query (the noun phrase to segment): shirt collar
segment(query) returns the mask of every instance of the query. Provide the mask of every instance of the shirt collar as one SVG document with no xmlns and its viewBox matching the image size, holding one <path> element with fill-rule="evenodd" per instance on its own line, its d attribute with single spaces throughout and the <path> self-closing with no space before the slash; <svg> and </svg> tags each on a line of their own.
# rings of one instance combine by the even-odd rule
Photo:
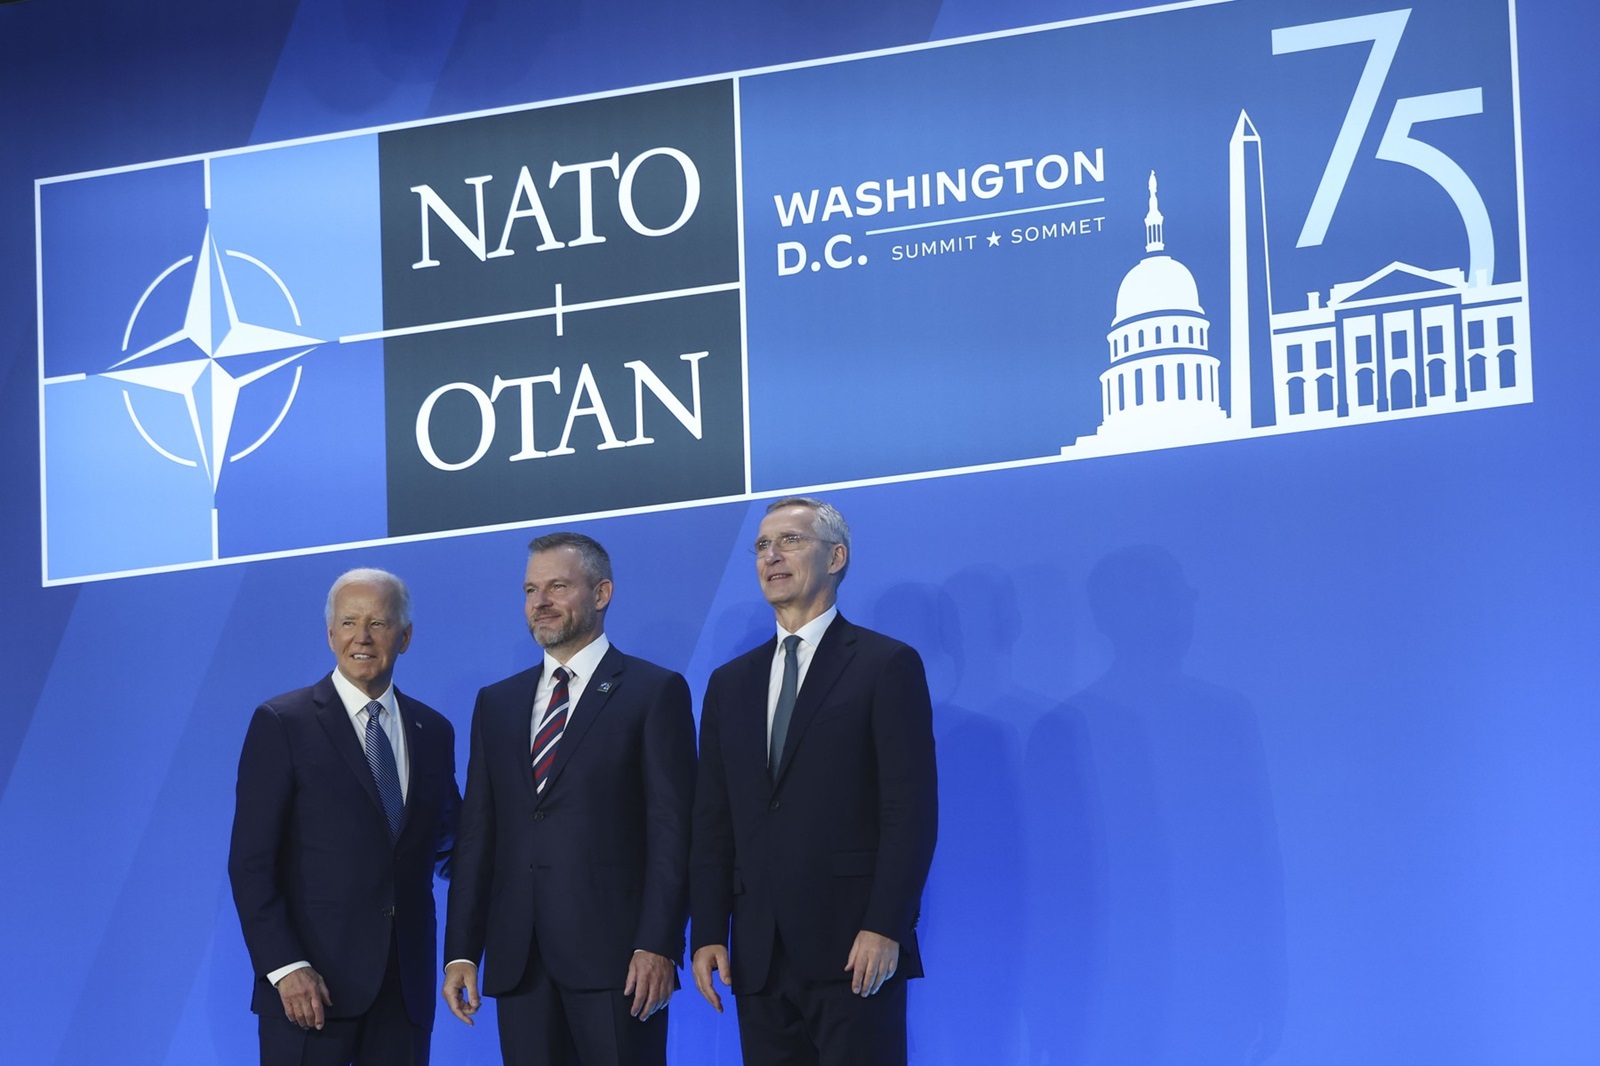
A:
<svg viewBox="0 0 1600 1066">
<path fill-rule="evenodd" d="M 569 674 L 586 682 L 594 673 L 600 661 L 610 648 L 610 643 L 603 631 L 586 646 L 571 656 L 566 664 L 562 664 L 547 652 L 544 656 L 544 677 L 549 678 L 557 667 L 564 667 Z"/>
<path fill-rule="evenodd" d="M 373 700 L 358 688 L 336 668 L 331 675 L 333 684 L 349 717 L 354 720 Z M 397 706 L 393 681 L 377 700 L 391 714 L 397 714 Z"/>
<path fill-rule="evenodd" d="M 837 605 L 832 605 L 827 611 L 803 625 L 792 634 L 784 630 L 780 623 L 777 628 L 777 639 L 781 648 L 784 638 L 790 635 L 798 635 L 804 644 L 814 647 L 819 643 L 821 638 L 838 614 Z"/>
</svg>

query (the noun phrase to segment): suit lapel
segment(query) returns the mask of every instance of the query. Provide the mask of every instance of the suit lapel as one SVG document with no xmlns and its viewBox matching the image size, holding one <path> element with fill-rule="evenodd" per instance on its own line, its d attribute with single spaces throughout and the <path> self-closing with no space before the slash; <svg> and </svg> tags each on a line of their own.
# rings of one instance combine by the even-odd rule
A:
<svg viewBox="0 0 1600 1066">
<path fill-rule="evenodd" d="M 622 683 L 625 663 L 623 655 L 613 646 L 608 649 L 584 687 L 582 696 L 569 715 L 569 723 L 557 745 L 548 783 L 540 800 L 554 792 L 564 771 Z"/>
<path fill-rule="evenodd" d="M 396 688 L 395 693 L 399 717 L 405 737 L 409 769 L 407 794 L 402 810 L 402 817 L 398 836 L 404 835 L 410 823 L 412 810 L 415 805 L 412 801 L 416 795 L 419 783 L 427 775 L 419 753 L 429 750 L 423 740 L 423 725 L 410 699 Z"/>
<path fill-rule="evenodd" d="M 546 708 L 534 706 L 542 673 L 542 655 L 540 663 L 521 675 L 522 684 L 498 713 L 500 741 L 495 747 L 501 750 L 500 758 L 509 758 L 513 765 L 513 774 L 521 784 L 530 807 L 537 802 L 532 773 L 532 737 L 535 724 Z M 495 755 L 492 751 L 488 757 L 494 759 Z"/>
<path fill-rule="evenodd" d="M 745 655 L 742 665 L 746 675 L 736 683 L 735 713 L 724 716 L 724 736 L 725 760 L 730 767 L 749 767 L 763 792 L 771 788 L 771 779 L 767 772 L 767 715 L 771 668 L 777 645 L 775 636 Z M 742 712 L 743 707 L 753 708 L 753 713 Z"/>
<path fill-rule="evenodd" d="M 329 676 L 314 686 L 312 696 L 317 707 L 316 716 L 334 749 L 339 754 L 366 794 L 387 832 L 388 822 L 377 787 L 360 742 L 356 735 L 351 719 Z"/>
<path fill-rule="evenodd" d="M 810 724 L 825 698 L 843 673 L 854 653 L 855 636 L 854 627 L 840 615 L 829 626 L 818 643 L 797 696 L 780 761 L 778 778 L 774 783 L 775 789 L 788 774 L 794 757 Z"/>
</svg>

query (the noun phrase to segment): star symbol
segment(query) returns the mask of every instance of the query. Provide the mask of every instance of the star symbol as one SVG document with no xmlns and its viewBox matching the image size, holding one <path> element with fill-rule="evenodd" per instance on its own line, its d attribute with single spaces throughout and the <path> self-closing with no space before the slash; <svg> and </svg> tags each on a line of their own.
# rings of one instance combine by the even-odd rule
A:
<svg viewBox="0 0 1600 1066">
<path fill-rule="evenodd" d="M 191 262 L 196 263 L 184 320 L 177 330 L 116 362 L 104 377 L 183 397 L 200 458 L 215 493 L 223 463 L 243 457 L 270 437 L 286 415 L 300 380 L 297 366 L 294 386 L 276 420 L 256 442 L 230 456 L 228 447 L 240 393 L 247 386 L 292 363 L 321 343 L 319 339 L 240 320 L 222 255 L 208 225 L 199 254 L 174 263 L 149 286 L 131 314 L 122 343 L 126 352 L 134 326 L 145 300 L 170 274 Z M 257 267 L 276 283 L 299 326 L 299 312 L 285 285 L 269 267 L 247 254 L 230 250 L 227 254 Z M 134 412 L 132 400 L 124 391 L 125 404 L 137 430 L 156 451 L 172 461 L 189 466 L 198 465 L 163 448 L 149 435 Z M 127 365 L 158 355 L 179 356 L 175 361 L 138 366 Z M 226 320 L 216 320 L 216 296 L 220 295 Z M 197 349 L 201 358 L 184 358 Z"/>
<path fill-rule="evenodd" d="M 992 231 L 987 237 L 988 247 L 998 247 L 1001 239 L 998 233 Z"/>
</svg>

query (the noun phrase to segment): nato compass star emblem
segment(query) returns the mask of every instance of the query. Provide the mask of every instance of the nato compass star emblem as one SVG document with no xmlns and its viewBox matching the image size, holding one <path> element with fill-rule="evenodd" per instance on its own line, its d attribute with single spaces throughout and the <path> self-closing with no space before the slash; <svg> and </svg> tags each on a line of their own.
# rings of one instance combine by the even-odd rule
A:
<svg viewBox="0 0 1600 1066">
<path fill-rule="evenodd" d="M 244 388 L 292 365 L 323 342 L 317 338 L 241 320 L 228 271 L 252 270 L 265 276 L 280 295 L 295 326 L 301 326 L 300 312 L 286 284 L 267 264 L 244 252 L 219 248 L 207 226 L 198 255 L 182 257 L 160 273 L 139 298 L 124 330 L 121 351 L 127 353 L 141 314 L 150 298 L 165 284 L 181 284 L 184 268 L 193 267 L 185 315 L 178 329 L 120 359 L 100 376 L 139 388 L 182 397 L 193 439 L 163 445 L 148 431 L 138 415 L 132 392 L 124 387 L 122 395 L 127 414 L 143 440 L 162 457 L 181 465 L 203 469 L 215 494 L 224 464 L 242 459 L 265 443 L 284 421 L 298 391 L 303 367 L 297 366 L 278 415 L 257 439 L 232 453 L 229 449 L 240 396 Z M 272 291 L 258 284 L 251 291 Z"/>
</svg>

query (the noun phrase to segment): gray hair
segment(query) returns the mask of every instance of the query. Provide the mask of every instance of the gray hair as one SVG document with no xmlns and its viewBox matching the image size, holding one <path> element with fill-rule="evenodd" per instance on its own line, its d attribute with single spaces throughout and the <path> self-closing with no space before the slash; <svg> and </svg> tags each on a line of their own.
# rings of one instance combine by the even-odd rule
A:
<svg viewBox="0 0 1600 1066">
<path fill-rule="evenodd" d="M 594 539 L 583 534 L 569 531 L 561 531 L 540 536 L 529 542 L 529 556 L 564 547 L 571 547 L 577 550 L 580 560 L 580 567 L 591 586 L 597 585 L 602 580 L 612 580 L 612 569 L 609 555 L 605 548 Z"/>
<path fill-rule="evenodd" d="M 389 604 L 396 614 L 396 622 L 402 629 L 411 626 L 411 601 L 408 586 L 397 576 L 384 570 L 373 568 L 356 568 L 345 572 L 338 577 L 330 588 L 325 605 L 325 623 L 331 626 L 334 618 L 335 602 L 339 592 L 351 584 L 368 584 L 376 586 L 385 591 Z"/>
<path fill-rule="evenodd" d="M 814 515 L 814 532 L 824 543 L 841 544 L 846 548 L 845 564 L 838 574 L 836 584 L 842 582 L 849 568 L 851 535 L 848 525 L 840 512 L 830 504 L 815 498 L 791 495 L 768 504 L 766 515 L 790 507 L 798 506 L 810 509 Z"/>
</svg>

